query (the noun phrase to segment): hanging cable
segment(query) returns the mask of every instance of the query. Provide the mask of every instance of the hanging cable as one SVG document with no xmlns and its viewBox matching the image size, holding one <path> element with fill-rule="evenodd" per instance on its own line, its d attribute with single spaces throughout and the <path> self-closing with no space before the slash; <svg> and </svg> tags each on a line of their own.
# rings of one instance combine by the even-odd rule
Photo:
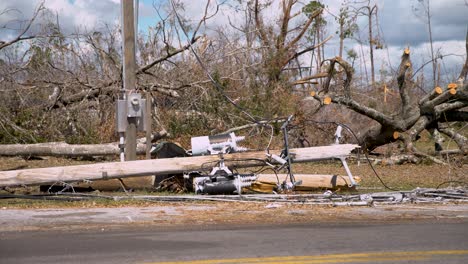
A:
<svg viewBox="0 0 468 264">
<path fill-rule="evenodd" d="M 253 122 L 260 126 L 265 125 L 260 123 L 255 117 L 239 105 L 227 95 L 224 91 L 224 87 L 216 81 L 203 62 L 193 47 L 193 45 L 189 40 L 187 43 L 191 52 L 192 52 L 200 66 L 206 74 L 211 82 L 222 96 L 231 104 L 245 115 L 250 118 Z M 176 9 L 175 5 L 174 0 L 170 0 L 172 9 L 176 17 L 177 21 L 183 32 L 188 41 L 190 38 L 187 32 L 184 27 L 181 19 Z M 358 138 L 352 129 L 346 125 L 336 122 L 319 121 L 311 120 L 307 120 L 310 122 L 321 124 L 320 123 L 326 124 L 324 123 L 339 125 L 343 127 L 351 133 L 357 141 L 359 145 L 361 145 Z M 364 151 L 365 156 L 367 161 L 375 175 L 379 180 L 383 186 L 389 190 L 399 191 L 395 189 L 388 186 L 381 178 L 375 169 L 370 160 L 366 151 Z M 267 152 L 269 148 L 272 140 L 272 136 L 268 145 Z M 267 125 L 272 127 L 270 124 Z M 273 127 L 272 132 L 273 134 Z"/>
</svg>

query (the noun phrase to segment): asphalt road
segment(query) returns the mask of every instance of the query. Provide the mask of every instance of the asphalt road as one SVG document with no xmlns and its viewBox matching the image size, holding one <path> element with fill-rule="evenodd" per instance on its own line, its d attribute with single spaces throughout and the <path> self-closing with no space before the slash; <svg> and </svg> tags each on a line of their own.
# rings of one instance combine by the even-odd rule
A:
<svg viewBox="0 0 468 264">
<path fill-rule="evenodd" d="M 419 222 L 406 223 L 371 223 L 313 224 L 289 226 L 209 227 L 202 227 L 165 230 L 154 228 L 129 228 L 114 230 L 102 230 L 78 232 L 4 232 L 0 234 L 0 263 L 146 263 L 178 261 L 191 261 L 189 263 L 358 263 L 468 263 L 468 222 Z"/>
</svg>

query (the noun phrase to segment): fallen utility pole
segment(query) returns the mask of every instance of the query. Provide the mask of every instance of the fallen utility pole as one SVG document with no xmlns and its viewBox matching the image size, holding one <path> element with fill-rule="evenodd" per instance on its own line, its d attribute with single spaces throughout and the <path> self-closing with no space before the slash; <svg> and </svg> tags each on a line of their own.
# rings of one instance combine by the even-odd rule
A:
<svg viewBox="0 0 468 264">
<path fill-rule="evenodd" d="M 0 171 L 0 187 L 8 187 L 30 185 L 52 184 L 59 182 L 72 182 L 102 180 L 117 178 L 173 174 L 201 170 L 204 164 L 215 164 L 220 160 L 220 156 L 216 155 L 164 159 L 142 160 L 122 162 L 100 163 L 95 164 L 71 166 L 29 169 L 10 171 Z M 293 155 L 292 162 L 306 162 L 333 159 L 343 159 L 360 146 L 353 144 L 335 145 L 304 148 L 290 149 L 290 153 Z M 265 165 L 266 156 L 266 152 L 262 151 L 246 152 L 222 155 L 226 166 L 233 166 L 239 168 L 246 167 L 261 166 Z M 270 151 L 270 154 L 280 155 L 280 150 Z M 273 159 L 270 163 L 276 163 Z"/>
<path fill-rule="evenodd" d="M 329 189 L 333 190 L 340 189 L 348 189 L 351 184 L 347 176 L 331 175 L 309 174 L 294 174 L 296 181 L 301 181 L 300 185 L 295 186 L 295 191 L 309 191 L 319 189 Z M 255 191 L 262 192 L 272 192 L 277 186 L 278 181 L 281 182 L 289 176 L 286 174 L 257 174 L 258 178 L 255 181 L 250 188 Z M 354 176 L 354 180 L 357 182 L 360 182 L 361 178 Z"/>
<path fill-rule="evenodd" d="M 0 145 L 0 156 L 25 156 L 29 157 L 34 156 L 83 157 L 117 155 L 120 153 L 120 148 L 118 142 L 99 144 L 70 144 L 63 142 L 50 142 L 46 143 L 26 144 L 10 144 Z M 145 151 L 150 144 L 154 142 L 168 136 L 168 133 L 164 130 L 160 131 L 160 132 L 152 134 L 149 141 L 145 138 L 137 139 L 136 152 L 138 154 L 145 154 Z M 146 142 L 151 143 L 146 145 Z"/>
<path fill-rule="evenodd" d="M 115 143 L 99 144 L 70 144 L 63 142 L 51 142 L 47 143 L 27 144 L 18 145 L 18 144 L 0 145 L 0 156 L 46 156 L 69 157 L 103 156 L 112 155 L 118 155 L 120 151 L 119 145 Z M 137 154 L 145 154 L 146 144 L 136 144 L 136 150 Z"/>
</svg>

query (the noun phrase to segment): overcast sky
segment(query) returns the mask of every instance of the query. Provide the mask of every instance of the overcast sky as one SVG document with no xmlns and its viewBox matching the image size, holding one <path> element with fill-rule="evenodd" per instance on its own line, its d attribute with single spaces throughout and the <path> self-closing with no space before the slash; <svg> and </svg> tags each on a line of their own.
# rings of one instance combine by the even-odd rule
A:
<svg viewBox="0 0 468 264">
<path fill-rule="evenodd" d="M 376 55 L 380 68 L 389 57 L 394 68 L 398 62 L 402 49 L 408 45 L 412 48 L 414 56 L 418 56 L 416 63 L 421 64 L 429 58 L 427 26 L 424 19 L 414 14 L 413 7 L 418 7 L 418 0 L 373 0 L 378 4 L 379 12 L 380 36 L 389 49 L 378 51 Z M 447 68 L 460 66 L 464 60 L 465 52 L 464 40 L 468 26 L 468 8 L 466 0 L 430 0 L 432 12 L 432 24 L 435 49 L 444 54 L 454 54 L 459 56 L 451 56 L 443 60 Z M 119 23 L 120 9 L 120 0 L 45 0 L 45 6 L 58 14 L 61 27 L 67 32 L 72 32 L 77 28 L 102 28 L 105 23 L 111 24 Z M 0 0 L 0 13 L 5 9 L 14 9 L 0 16 L 0 27 L 17 27 L 12 21 L 24 20 L 30 17 L 39 0 Z M 148 26 L 155 25 L 158 21 L 153 5 L 153 0 L 140 0 L 139 32 L 145 33 Z M 239 15 L 227 6 L 208 24 L 210 28 L 227 25 L 228 17 L 234 22 Z M 186 8 L 185 15 L 195 20 L 201 16 L 206 0 L 184 0 Z M 342 1 L 336 0 L 322 0 L 327 7 L 325 14 L 329 19 L 329 33 L 333 34 L 337 27 L 330 14 L 337 14 Z M 327 56 L 335 56 L 338 52 L 338 36 L 334 36 L 326 50 Z M 14 35 L 14 31 L 0 28 L 0 40 L 6 40 Z M 274 0 L 271 11 L 266 14 L 274 17 L 278 9 L 279 0 Z M 347 41 L 346 48 L 360 48 L 355 42 Z M 365 20 L 359 20 L 360 29 L 365 29 L 367 25 Z M 156 5 L 168 0 L 154 0 Z"/>
</svg>

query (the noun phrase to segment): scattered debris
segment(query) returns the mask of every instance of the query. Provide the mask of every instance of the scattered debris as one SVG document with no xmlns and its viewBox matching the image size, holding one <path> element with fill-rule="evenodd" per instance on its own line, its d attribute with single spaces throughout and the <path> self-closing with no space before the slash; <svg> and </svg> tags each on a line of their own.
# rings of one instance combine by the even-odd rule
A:
<svg viewBox="0 0 468 264">
<path fill-rule="evenodd" d="M 264 208 L 276 208 L 281 207 L 283 203 L 291 203 L 315 205 L 344 206 L 367 206 L 378 205 L 401 204 L 411 203 L 415 204 L 428 203 L 468 202 L 468 189 L 464 188 L 450 189 L 428 189 L 418 188 L 411 191 L 391 192 L 384 192 L 364 194 L 339 195 L 334 193 L 325 192 L 324 194 L 264 194 L 242 195 L 225 195 L 211 196 L 189 195 L 160 196 L 148 195 L 134 195 L 118 196 L 72 193 L 29 195 L 22 195 L 6 194 L 0 195 L 0 199 L 16 198 L 27 199 L 56 200 L 77 201 L 98 198 L 107 199 L 116 201 L 129 200 L 160 201 L 174 202 L 191 201 L 216 201 L 229 202 L 268 203 Z"/>
<path fill-rule="evenodd" d="M 282 207 L 284 205 L 277 203 L 270 203 L 266 205 L 265 208 L 270 209 Z"/>
<path fill-rule="evenodd" d="M 192 147 L 191 151 L 186 151 L 178 145 L 169 143 L 160 143 L 150 152 L 159 159 L 121 162 L 100 163 L 85 165 L 18 170 L 12 171 L 0 171 L 0 187 L 9 187 L 35 185 L 65 185 L 64 191 L 70 187 L 75 192 L 71 183 L 115 179 L 119 179 L 118 187 L 125 191 L 127 187 L 121 179 L 129 177 L 148 177 L 151 183 L 150 187 L 157 186 L 157 190 L 169 191 L 180 193 L 193 189 L 196 194 L 242 194 L 243 188 L 250 188 L 257 192 L 269 192 L 288 193 L 292 191 L 310 191 L 310 188 L 334 189 L 338 187 L 349 188 L 357 186 L 358 179 L 352 175 L 345 159 L 360 146 L 352 144 L 340 144 L 342 126 L 337 126 L 335 145 L 305 148 L 290 149 L 288 141 L 288 127 L 293 117 L 291 114 L 281 127 L 284 145 L 282 150 L 269 150 L 270 142 L 264 151 L 257 151 L 247 152 L 247 149 L 238 145 L 245 137 L 236 136 L 234 132 L 220 135 L 195 137 L 191 139 Z M 329 159 L 340 160 L 347 174 L 347 179 L 336 175 L 296 175 L 292 169 L 292 162 L 302 162 L 321 161 Z M 264 175 L 263 181 L 257 181 L 260 175 L 256 173 L 242 174 L 236 170 L 240 168 L 262 166 L 274 172 L 274 175 Z"/>
<path fill-rule="evenodd" d="M 196 194 L 241 194 L 243 188 L 247 188 L 255 192 L 265 193 L 299 191 L 309 191 L 320 188 L 323 189 L 329 188 L 336 189 L 340 187 L 347 188 L 354 188 L 357 184 L 358 178 L 353 177 L 346 162 L 346 158 L 351 152 L 338 155 L 334 154 L 330 154 L 330 150 L 321 154 L 322 156 L 309 161 L 314 161 L 328 159 L 339 159 L 341 162 L 347 174 L 347 179 L 333 175 L 310 175 L 304 174 L 298 175 L 293 173 L 292 167 L 292 163 L 296 158 L 296 153 L 290 150 L 288 141 L 288 127 L 293 117 L 291 114 L 281 127 L 283 134 L 283 148 L 280 154 L 269 153 L 268 148 L 265 154 L 267 158 L 263 160 L 264 166 L 274 172 L 274 174 L 242 174 L 235 172 L 236 167 L 228 167 L 225 162 L 225 155 L 228 154 L 247 151 L 247 148 L 239 147 L 237 143 L 243 141 L 246 137 L 238 137 L 232 132 L 224 135 L 195 137 L 191 139 L 192 148 L 191 155 L 219 155 L 219 159 L 215 164 L 206 166 L 210 172 L 206 174 L 202 171 L 185 173 L 183 177 L 192 182 Z M 342 127 L 338 126 L 335 135 L 335 143 L 333 146 L 339 149 L 344 145 L 339 145 L 341 136 Z M 241 162 L 245 162 L 249 159 L 240 159 Z M 280 174 L 283 170 L 286 174 Z"/>
<path fill-rule="evenodd" d="M 304 210 L 290 210 L 286 212 L 291 215 L 300 215 L 298 216 L 302 215 L 306 215 L 306 211 Z"/>
<path fill-rule="evenodd" d="M 183 177 L 175 176 L 171 176 L 161 181 L 156 189 L 158 191 L 164 191 L 174 193 L 183 193 L 187 191 L 186 185 L 187 186 Z"/>
</svg>

